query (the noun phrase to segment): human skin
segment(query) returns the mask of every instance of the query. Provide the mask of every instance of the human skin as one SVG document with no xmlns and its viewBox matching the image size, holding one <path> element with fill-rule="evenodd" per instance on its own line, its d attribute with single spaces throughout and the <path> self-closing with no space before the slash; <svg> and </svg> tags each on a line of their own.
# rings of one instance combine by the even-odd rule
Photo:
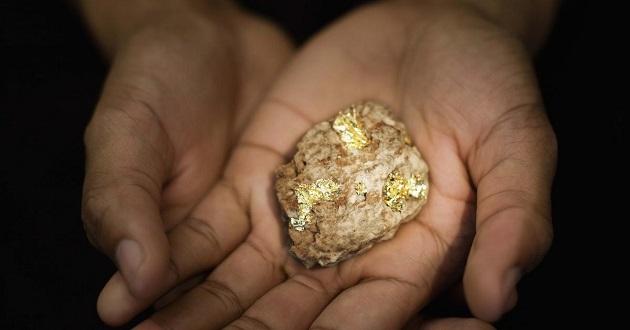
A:
<svg viewBox="0 0 630 330">
<path fill-rule="evenodd" d="M 88 203 L 88 222 L 100 224 L 91 236 L 110 243 L 110 256 L 116 243 L 147 225 L 146 236 L 135 236 L 149 252 L 165 258 L 150 268 L 150 258 L 143 260 L 140 271 L 145 280 L 136 282 L 124 269 L 105 286 L 99 301 L 99 313 L 106 322 L 120 325 L 142 310 L 176 284 L 209 270 L 190 290 L 177 292 L 139 327 L 183 329 L 233 327 L 254 328 L 264 325 L 274 329 L 325 328 L 400 328 L 438 294 L 461 280 L 465 299 L 475 317 L 488 321 L 496 320 L 517 303 L 516 284 L 522 274 L 534 268 L 550 245 L 552 234 L 550 219 L 550 189 L 556 161 L 556 140 L 544 112 L 529 56 L 542 44 L 554 7 L 527 2 L 498 1 L 392 1 L 359 8 L 316 36 L 294 58 L 275 81 L 237 143 L 220 178 L 183 221 L 164 234 L 164 229 L 139 218 L 148 208 L 143 204 L 124 205 L 127 200 L 114 196 L 125 208 L 126 223 L 99 218 Z M 410 135 L 431 167 L 431 194 L 419 217 L 403 226 L 392 240 L 379 244 L 366 253 L 329 268 L 307 270 L 288 255 L 273 188 L 272 171 L 289 157 L 295 142 L 315 123 L 328 118 L 346 105 L 369 98 L 389 105 L 408 126 Z M 445 326 L 461 319 L 436 321 Z M 148 235 L 164 236 L 161 244 Z M 96 204 L 106 210 L 109 204 Z"/>
<path fill-rule="evenodd" d="M 211 5 L 198 1 L 88 1 L 80 2 L 80 8 L 88 25 L 104 53 L 111 61 L 111 67 L 101 96 L 85 134 L 87 157 L 83 199 L 83 216 L 86 232 L 91 242 L 115 261 L 120 270 L 107 284 L 99 298 L 98 311 L 107 323 L 116 324 L 127 322 L 132 312 L 112 314 L 112 306 L 100 302 L 124 299 L 124 294 L 148 301 L 153 300 L 173 282 L 165 281 L 172 266 L 171 258 L 177 258 L 170 247 L 179 243 L 168 238 L 166 233 L 192 232 L 196 230 L 193 208 L 220 176 L 229 152 L 252 112 L 275 76 L 292 53 L 292 46 L 286 37 L 270 23 L 239 10 L 229 2 L 214 1 Z"/>
</svg>

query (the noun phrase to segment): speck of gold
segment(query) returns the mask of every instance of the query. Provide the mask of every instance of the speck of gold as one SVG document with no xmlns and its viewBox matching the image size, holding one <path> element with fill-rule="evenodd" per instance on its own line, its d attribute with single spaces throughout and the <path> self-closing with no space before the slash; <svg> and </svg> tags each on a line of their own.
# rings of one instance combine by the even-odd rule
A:
<svg viewBox="0 0 630 330">
<path fill-rule="evenodd" d="M 401 212 L 404 208 L 406 204 L 406 200 L 410 197 L 418 199 L 426 199 L 428 192 L 428 183 L 425 177 L 418 174 L 415 174 L 408 178 L 403 177 L 396 169 L 387 176 L 383 189 L 383 198 L 386 205 L 394 211 Z"/>
<path fill-rule="evenodd" d="M 290 218 L 290 224 L 292 228 L 298 231 L 302 231 L 306 229 L 311 222 L 311 211 L 314 205 L 321 201 L 331 201 L 335 199 L 340 187 L 338 183 L 330 179 L 319 179 L 309 184 L 299 184 L 294 190 L 297 197 L 298 207 L 298 218 Z"/>
<path fill-rule="evenodd" d="M 408 195 L 408 187 L 407 182 L 398 171 L 393 171 L 387 176 L 383 189 L 383 195 L 384 201 L 387 206 L 394 211 L 401 212 L 405 205 L 405 202 Z"/>
<path fill-rule="evenodd" d="M 412 146 L 412 141 L 406 130 L 403 129 L 401 132 L 402 138 L 405 144 Z"/>
<path fill-rule="evenodd" d="M 367 189 L 366 185 L 362 182 L 357 182 L 354 187 L 355 191 L 357 195 L 364 195 L 367 193 Z"/>
<path fill-rule="evenodd" d="M 409 189 L 409 195 L 414 198 L 421 199 L 425 200 L 428 196 L 428 183 L 427 179 L 425 175 L 414 174 L 408 181 Z"/>
<path fill-rule="evenodd" d="M 344 144 L 351 149 L 358 150 L 363 148 L 368 145 L 369 141 L 368 137 L 355 106 L 350 106 L 349 108 L 339 113 L 333 122 L 333 128 L 337 133 Z"/>
</svg>

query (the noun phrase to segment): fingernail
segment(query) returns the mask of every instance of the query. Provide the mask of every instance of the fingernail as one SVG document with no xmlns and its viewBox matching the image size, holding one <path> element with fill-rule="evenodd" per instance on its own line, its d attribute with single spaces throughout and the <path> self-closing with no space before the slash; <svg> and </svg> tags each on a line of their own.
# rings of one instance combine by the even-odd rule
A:
<svg viewBox="0 0 630 330">
<path fill-rule="evenodd" d="M 522 276 L 522 272 L 520 268 L 514 267 L 507 271 L 505 277 L 505 287 L 506 297 L 503 314 L 507 312 L 514 308 L 518 300 L 517 285 L 520 280 Z"/>
<path fill-rule="evenodd" d="M 118 245 L 116 252 L 116 257 L 118 265 L 123 276 L 127 282 L 133 281 L 144 259 L 144 254 L 141 247 L 136 241 L 128 239 L 123 239 Z"/>
</svg>

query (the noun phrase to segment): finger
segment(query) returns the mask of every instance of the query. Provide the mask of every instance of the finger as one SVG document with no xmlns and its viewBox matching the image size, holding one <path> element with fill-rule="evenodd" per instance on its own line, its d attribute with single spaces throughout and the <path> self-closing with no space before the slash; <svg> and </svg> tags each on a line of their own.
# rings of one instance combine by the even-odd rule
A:
<svg viewBox="0 0 630 330">
<path fill-rule="evenodd" d="M 405 328 L 411 330 L 411 329 L 426 330 L 447 330 L 451 329 L 456 330 L 491 330 L 495 329 L 492 325 L 483 321 L 473 318 L 440 318 L 438 319 L 432 319 L 420 321 L 418 325 L 413 327 Z"/>
<path fill-rule="evenodd" d="M 257 299 L 270 289 L 283 280 L 284 274 L 277 264 L 272 263 L 257 243 L 247 241 L 234 251 L 204 282 L 156 313 L 148 320 L 139 325 L 138 329 L 153 329 L 157 323 L 161 328 L 172 329 L 214 329 L 223 327 L 234 319 L 238 317 Z"/>
<path fill-rule="evenodd" d="M 406 319 L 414 312 L 418 295 L 417 291 L 423 290 L 412 283 L 400 281 L 393 278 L 368 280 L 345 291 L 326 308 L 314 323 L 314 328 L 331 328 L 336 325 L 348 329 L 362 329 L 366 328 L 377 329 L 392 329 L 401 328 L 404 324 Z M 408 294 L 411 290 L 414 294 Z"/>
<path fill-rule="evenodd" d="M 368 252 L 352 259 L 352 267 L 361 270 L 361 278 L 365 278 L 360 284 L 341 293 L 320 315 L 315 324 L 324 328 L 341 325 L 350 328 L 401 328 L 410 317 L 423 308 L 432 296 L 454 281 L 461 273 L 460 265 L 465 261 L 467 249 L 472 237 L 472 229 L 469 225 L 472 217 L 472 206 L 470 201 L 467 181 L 448 179 L 456 171 L 451 168 L 440 167 L 431 172 L 432 186 L 430 196 L 418 218 L 401 226 L 394 239 L 377 244 Z M 439 145 L 435 148 L 427 148 L 425 156 L 436 163 L 451 164 L 447 151 L 448 146 Z M 349 278 L 345 286 L 351 286 L 355 283 Z M 372 311 L 366 316 L 361 310 Z"/>
<path fill-rule="evenodd" d="M 437 265 L 444 258 L 445 248 L 435 248 L 441 243 L 435 241 L 434 232 L 418 220 L 403 225 L 396 234 L 395 239 L 379 243 L 367 253 L 350 260 L 352 264 L 342 269 L 344 287 L 349 287 L 335 298 L 324 310 L 314 322 L 313 327 L 359 329 L 399 329 L 416 313 L 424 306 L 441 284 L 442 278 L 436 278 L 441 270 Z M 348 269 L 360 269 L 359 274 L 352 274 Z"/>
<path fill-rule="evenodd" d="M 430 317 L 425 311 L 414 315 L 406 324 L 402 329 L 405 330 L 446 330 L 450 329 L 457 330 L 461 329 L 476 330 L 491 330 L 496 328 L 491 324 L 474 318 L 452 317 Z"/>
<path fill-rule="evenodd" d="M 555 137 L 543 112 L 525 108 L 509 112 L 487 135 L 478 146 L 478 150 L 470 159 L 471 174 L 477 187 L 477 231 L 467 263 L 464 279 L 464 288 L 467 300 L 474 315 L 488 321 L 494 321 L 515 305 L 517 300 L 516 285 L 522 274 L 532 269 L 542 258 L 550 246 L 552 235 L 550 216 L 550 192 L 555 166 L 556 152 Z"/>
<path fill-rule="evenodd" d="M 128 321 L 135 315 L 150 306 L 155 300 L 177 284 L 186 280 L 195 275 L 208 269 L 217 264 L 227 256 L 239 243 L 243 241 L 250 228 L 245 209 L 231 184 L 219 183 L 212 191 L 196 208 L 191 215 L 168 233 L 168 239 L 171 247 L 169 272 L 150 294 L 144 297 L 137 297 L 130 293 L 122 278 L 117 275 L 113 276 L 101 292 L 97 305 L 99 314 L 106 322 L 114 324 L 121 324 Z"/>
<path fill-rule="evenodd" d="M 172 162 L 173 153 L 169 139 L 162 128 L 151 104 L 137 99 L 130 91 L 119 85 L 108 84 L 85 135 L 87 158 L 82 207 L 82 215 L 87 235 L 92 243 L 116 262 L 133 295 L 140 297 L 146 296 L 151 289 L 165 274 L 168 268 L 168 242 L 164 233 L 158 204 L 162 187 Z"/>
<path fill-rule="evenodd" d="M 240 329 L 246 329 L 262 327 L 269 329 L 308 329 L 317 316 L 342 288 L 336 269 L 325 268 L 315 269 L 305 272 L 303 266 L 297 265 L 297 261 L 292 260 L 293 269 L 302 269 L 302 271 L 290 276 L 290 278 L 267 293 L 259 299 L 238 319 L 231 323 L 227 328 Z"/>
<path fill-rule="evenodd" d="M 163 296 L 158 299 L 153 305 L 156 310 L 160 310 L 173 302 L 187 292 L 201 283 L 210 274 L 206 273 L 202 273 L 178 284 L 175 288 L 170 290 Z"/>
<path fill-rule="evenodd" d="M 251 229 L 247 239 L 223 261 L 218 265 L 205 282 L 194 288 L 171 304 L 155 314 L 146 324 L 157 323 L 166 328 L 180 329 L 215 328 L 224 326 L 239 316 L 260 297 L 285 279 L 285 273 L 280 266 L 284 264 L 287 256 L 284 240 L 284 234 L 278 222 L 279 217 L 271 189 L 272 182 L 267 168 L 272 168 L 282 160 L 277 155 L 264 149 L 242 145 L 235 150 L 225 175 L 232 180 L 240 182 L 239 196 L 243 196 L 250 217 Z M 225 226 L 232 226 L 230 222 L 226 221 Z"/>
</svg>

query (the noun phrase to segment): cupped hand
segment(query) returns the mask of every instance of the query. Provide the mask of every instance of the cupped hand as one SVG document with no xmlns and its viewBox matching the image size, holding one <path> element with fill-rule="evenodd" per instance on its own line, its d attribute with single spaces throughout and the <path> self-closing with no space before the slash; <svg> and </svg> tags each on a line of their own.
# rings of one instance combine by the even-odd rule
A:
<svg viewBox="0 0 630 330">
<path fill-rule="evenodd" d="M 195 275 L 202 269 L 213 269 L 205 279 L 161 309 L 139 327 L 177 329 L 243 328 L 300 329 L 304 328 L 383 329 L 401 328 L 437 294 L 462 279 L 466 301 L 477 318 L 494 321 L 517 303 L 516 284 L 522 274 L 534 268 L 548 249 L 552 236 L 550 221 L 550 188 L 555 166 L 555 137 L 545 115 L 527 50 L 515 35 L 487 18 L 475 7 L 458 4 L 437 4 L 391 2 L 361 8 L 321 33 L 302 50 L 280 76 L 241 137 L 220 180 L 193 213 L 195 222 L 177 225 L 168 235 L 180 281 Z M 295 143 L 313 124 L 329 118 L 349 103 L 372 99 L 389 105 L 408 126 L 412 138 L 430 166 L 431 189 L 428 202 L 417 218 L 401 226 L 394 239 L 380 243 L 367 252 L 329 268 L 306 269 L 289 255 L 273 189 L 273 170 L 289 158 Z"/>
<path fill-rule="evenodd" d="M 85 228 L 91 242 L 116 261 L 120 272 L 113 276 L 100 294 L 97 310 L 104 321 L 114 325 L 124 323 L 175 284 L 178 278 L 175 260 L 184 257 L 199 257 L 203 251 L 183 251 L 176 248 L 181 242 L 174 238 L 178 232 L 196 230 L 198 221 L 190 212 L 221 174 L 227 155 L 252 110 L 292 50 L 288 41 L 277 29 L 264 21 L 230 7 L 218 6 L 195 9 L 176 7 L 163 12 L 157 12 L 122 41 L 113 56 L 112 66 L 93 117 L 85 133 L 87 164 L 83 198 L 83 215 Z"/>
</svg>

